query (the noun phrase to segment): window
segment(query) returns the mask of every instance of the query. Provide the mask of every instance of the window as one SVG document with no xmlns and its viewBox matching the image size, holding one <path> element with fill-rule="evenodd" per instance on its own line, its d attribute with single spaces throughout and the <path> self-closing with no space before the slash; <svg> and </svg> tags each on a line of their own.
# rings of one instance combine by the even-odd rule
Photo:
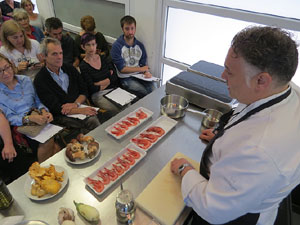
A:
<svg viewBox="0 0 300 225">
<path fill-rule="evenodd" d="M 276 6 L 282 1 L 264 1 L 258 4 L 257 1 L 250 1 L 246 3 L 243 1 L 238 1 L 200 0 L 195 3 L 184 1 L 179 1 L 163 0 L 163 17 L 165 22 L 162 26 L 162 32 L 161 53 L 162 57 L 160 63 L 162 73 L 163 83 L 164 83 L 173 76 L 177 75 L 179 71 L 184 70 L 189 66 L 201 60 L 223 65 L 230 44 L 233 37 L 237 32 L 250 25 L 274 25 L 286 29 L 294 34 L 296 41 L 300 35 L 300 21 L 293 19 L 281 17 L 289 13 L 290 17 L 297 17 L 295 10 L 286 10 L 286 6 L 295 9 L 295 5 L 291 5 L 293 1 L 285 1 L 282 8 Z M 294 77 L 293 81 L 300 85 L 300 69 L 298 69 Z M 218 4 L 222 7 L 203 4 L 197 2 L 208 2 L 211 4 Z M 274 15 L 260 14 L 263 13 L 276 13 L 281 16 Z M 271 7 L 266 7 L 265 2 L 270 3 Z M 225 3 L 228 5 L 222 5 L 219 3 Z M 269 11 L 263 12 L 264 8 Z M 229 8 L 229 6 L 236 9 Z"/>
</svg>

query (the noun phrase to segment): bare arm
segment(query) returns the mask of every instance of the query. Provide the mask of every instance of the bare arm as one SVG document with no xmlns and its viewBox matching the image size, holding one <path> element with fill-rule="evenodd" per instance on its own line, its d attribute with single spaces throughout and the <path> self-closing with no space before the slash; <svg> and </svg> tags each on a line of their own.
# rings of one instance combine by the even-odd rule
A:
<svg viewBox="0 0 300 225">
<path fill-rule="evenodd" d="M 100 86 L 100 90 L 103 90 L 107 88 L 110 84 L 110 81 L 107 77 L 106 79 L 93 83 L 95 84 L 93 85 Z"/>
<path fill-rule="evenodd" d="M 16 151 L 13 144 L 11 133 L 11 131 L 8 120 L 5 117 L 1 112 L 0 114 L 0 125 L 1 127 L 0 132 L 0 136 L 2 137 L 4 144 L 4 148 L 3 148 L 1 153 L 3 160 L 8 159 L 9 162 L 12 162 L 14 157 L 18 156 L 17 155 Z"/>
<path fill-rule="evenodd" d="M 144 73 L 149 71 L 149 67 L 148 66 L 138 67 L 126 67 L 126 66 L 119 72 L 124 73 L 133 73 L 135 72 Z"/>
</svg>

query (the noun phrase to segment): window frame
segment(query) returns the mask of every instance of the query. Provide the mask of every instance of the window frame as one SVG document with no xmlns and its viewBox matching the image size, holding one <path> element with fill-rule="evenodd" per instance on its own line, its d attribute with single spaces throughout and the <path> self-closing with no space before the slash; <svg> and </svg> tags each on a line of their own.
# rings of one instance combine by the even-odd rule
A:
<svg viewBox="0 0 300 225">
<path fill-rule="evenodd" d="M 186 70 L 190 65 L 165 57 L 166 37 L 167 24 L 168 16 L 168 8 L 176 8 L 190 11 L 198 13 L 204 13 L 209 15 L 235 19 L 248 22 L 258 23 L 264 25 L 282 27 L 280 28 L 291 30 L 300 31 L 300 20 L 296 19 L 273 15 L 254 12 L 246 11 L 247 10 L 234 9 L 221 6 L 218 6 L 200 3 L 182 1 L 170 0 L 159 0 L 160 2 L 159 6 L 162 7 L 157 11 L 158 16 L 157 20 L 160 21 L 158 29 L 158 39 L 157 48 L 158 56 L 156 62 L 157 67 L 156 70 L 156 74 L 159 74 L 162 81 L 163 75 L 163 65 L 165 64 L 169 66 L 174 67 L 181 70 Z"/>
</svg>

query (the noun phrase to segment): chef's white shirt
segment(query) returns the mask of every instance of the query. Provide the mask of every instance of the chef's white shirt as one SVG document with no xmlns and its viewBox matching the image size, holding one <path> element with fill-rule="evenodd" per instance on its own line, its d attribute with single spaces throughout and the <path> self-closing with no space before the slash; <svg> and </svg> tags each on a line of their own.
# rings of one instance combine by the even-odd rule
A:
<svg viewBox="0 0 300 225">
<path fill-rule="evenodd" d="M 215 224 L 223 224 L 239 217 L 247 213 L 260 213 L 259 219 L 257 225 L 273 225 L 276 218 L 278 207 L 280 203 L 300 181 L 300 88 L 291 82 L 292 91 L 290 95 L 281 102 L 259 112 L 253 115 L 247 119 L 225 131 L 224 135 L 215 141 L 212 148 L 213 153 L 210 158 L 212 164 L 210 168 L 210 179 L 208 181 L 195 170 L 191 170 L 186 173 L 182 180 L 181 188 L 183 197 L 186 204 L 191 207 L 204 219 L 210 223 Z M 241 104 L 238 106 L 234 113 L 241 112 L 230 120 L 227 126 L 240 118 L 251 110 L 268 101 L 283 94 L 286 91 L 258 101 L 248 106 Z"/>
</svg>

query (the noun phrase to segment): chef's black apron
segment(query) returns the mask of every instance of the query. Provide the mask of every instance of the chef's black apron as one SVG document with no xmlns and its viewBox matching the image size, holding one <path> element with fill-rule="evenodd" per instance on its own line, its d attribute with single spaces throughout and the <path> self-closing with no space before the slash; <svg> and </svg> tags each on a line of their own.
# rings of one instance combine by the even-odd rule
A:
<svg viewBox="0 0 300 225">
<path fill-rule="evenodd" d="M 280 102 L 289 96 L 291 92 L 291 88 L 288 91 L 281 95 L 251 110 L 238 120 L 229 126 L 224 128 L 233 114 L 233 110 L 225 114 L 220 118 L 220 122 L 218 128 L 215 128 L 217 132 L 213 139 L 209 142 L 204 151 L 202 155 L 200 166 L 200 174 L 208 180 L 210 176 L 210 171 L 208 165 L 208 159 L 212 153 L 212 146 L 217 138 L 221 137 L 225 131 L 250 117 L 252 115 L 260 111 Z M 224 224 L 225 225 L 256 225 L 259 218 L 259 213 L 248 213 L 236 219 Z M 196 213 L 193 210 L 186 221 L 187 223 L 192 217 L 192 225 L 212 225 L 203 219 Z"/>
</svg>

